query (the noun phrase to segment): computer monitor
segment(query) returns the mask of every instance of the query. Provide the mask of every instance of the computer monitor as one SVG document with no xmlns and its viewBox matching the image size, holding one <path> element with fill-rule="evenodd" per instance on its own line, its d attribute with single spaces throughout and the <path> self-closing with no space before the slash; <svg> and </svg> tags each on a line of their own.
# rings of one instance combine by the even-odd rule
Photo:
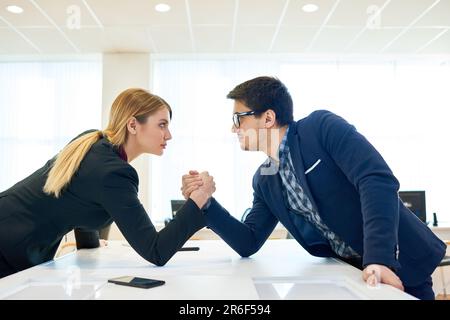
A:
<svg viewBox="0 0 450 320">
<path fill-rule="evenodd" d="M 177 211 L 183 206 L 186 201 L 187 200 L 171 200 L 172 218 L 176 215 Z"/>
<path fill-rule="evenodd" d="M 414 213 L 419 219 L 425 223 L 427 223 L 426 218 L 426 208 L 425 195 L 425 191 L 400 191 L 399 196 L 406 207 Z"/>
</svg>

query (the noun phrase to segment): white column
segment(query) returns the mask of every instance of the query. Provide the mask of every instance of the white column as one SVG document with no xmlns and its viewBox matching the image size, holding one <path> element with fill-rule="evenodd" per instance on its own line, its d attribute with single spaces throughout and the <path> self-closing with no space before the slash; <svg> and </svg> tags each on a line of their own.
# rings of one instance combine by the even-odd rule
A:
<svg viewBox="0 0 450 320">
<path fill-rule="evenodd" d="M 103 56 L 103 79 L 102 102 L 102 129 L 106 128 L 108 121 L 110 108 L 114 100 L 123 90 L 133 87 L 148 89 L 150 88 L 150 55 L 147 53 L 105 53 Z M 148 155 L 142 155 L 130 164 L 137 170 L 139 177 L 139 197 L 145 209 L 149 212 L 150 205 L 149 188 L 150 160 Z M 114 224 L 110 233 L 110 239 L 116 239 L 121 238 L 121 234 Z"/>
</svg>

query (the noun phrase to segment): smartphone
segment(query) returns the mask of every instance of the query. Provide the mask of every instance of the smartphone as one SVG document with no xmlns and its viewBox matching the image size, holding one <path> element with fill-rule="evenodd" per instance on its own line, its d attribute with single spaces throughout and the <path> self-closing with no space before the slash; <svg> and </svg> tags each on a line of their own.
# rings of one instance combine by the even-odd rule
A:
<svg viewBox="0 0 450 320">
<path fill-rule="evenodd" d="M 165 284 L 165 281 L 161 280 L 142 278 L 130 276 L 121 276 L 123 277 L 112 278 L 114 279 L 109 279 L 108 282 L 120 285 L 135 287 L 142 288 L 150 288 L 158 286 Z"/>
<path fill-rule="evenodd" d="M 183 247 L 178 250 L 179 251 L 198 251 L 201 249 L 198 247 Z"/>
</svg>

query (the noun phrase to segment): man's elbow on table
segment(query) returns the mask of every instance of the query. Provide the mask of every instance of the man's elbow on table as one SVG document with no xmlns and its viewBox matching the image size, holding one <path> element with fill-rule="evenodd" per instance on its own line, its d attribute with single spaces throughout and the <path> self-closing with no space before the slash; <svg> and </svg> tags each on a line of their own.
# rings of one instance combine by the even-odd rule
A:
<svg viewBox="0 0 450 320">
<path fill-rule="evenodd" d="M 259 249 L 260 248 L 253 248 L 249 247 L 251 248 L 236 248 L 235 251 L 243 258 L 247 258 L 256 253 Z"/>
</svg>

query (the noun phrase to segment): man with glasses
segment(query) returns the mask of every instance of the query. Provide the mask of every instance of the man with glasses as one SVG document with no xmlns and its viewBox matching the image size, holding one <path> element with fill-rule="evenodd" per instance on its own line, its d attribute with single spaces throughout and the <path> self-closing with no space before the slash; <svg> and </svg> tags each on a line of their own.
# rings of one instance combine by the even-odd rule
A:
<svg viewBox="0 0 450 320">
<path fill-rule="evenodd" d="M 363 279 L 372 284 L 378 281 L 405 291 L 421 299 L 434 299 L 431 275 L 445 254 L 446 245 L 434 235 L 429 228 L 404 206 L 398 196 L 399 183 L 380 154 L 353 126 L 340 117 L 326 110 L 319 110 L 296 122 L 293 119 L 293 103 L 287 88 L 277 79 L 269 77 L 259 77 L 240 84 L 226 96 L 235 101 L 234 108 L 232 132 L 237 134 L 242 149 L 248 151 L 264 151 L 268 157 L 267 161 L 258 168 L 253 179 L 254 198 L 252 208 L 243 222 L 234 218 L 212 197 L 205 212 L 207 226 L 213 230 L 244 258 L 256 253 L 268 238 L 278 222 L 282 223 L 294 238 L 313 256 L 337 258 L 347 262 L 363 271 Z M 182 194 L 186 197 L 203 182 L 196 171 L 192 171 L 183 177 Z"/>
</svg>

